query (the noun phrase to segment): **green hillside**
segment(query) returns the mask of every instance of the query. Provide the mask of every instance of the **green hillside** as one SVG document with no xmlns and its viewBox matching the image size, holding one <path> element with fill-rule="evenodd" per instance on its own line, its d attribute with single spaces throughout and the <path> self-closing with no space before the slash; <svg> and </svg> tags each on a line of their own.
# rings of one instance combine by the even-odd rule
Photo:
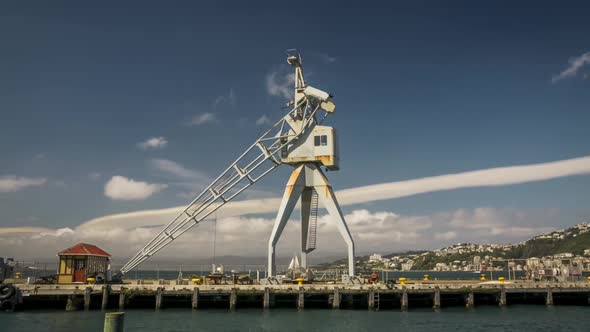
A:
<svg viewBox="0 0 590 332">
<path fill-rule="evenodd" d="M 524 259 L 534 257 L 539 257 L 550 256 L 563 253 L 571 253 L 575 255 L 583 255 L 585 249 L 590 249 L 590 232 L 582 232 L 579 228 L 575 227 L 561 232 L 554 232 L 546 234 L 545 236 L 551 236 L 556 235 L 556 238 L 548 238 L 536 237 L 523 243 L 512 245 L 509 250 L 495 250 L 484 254 L 473 252 L 458 254 L 438 256 L 431 252 L 426 255 L 419 257 L 414 264 L 413 269 L 420 270 L 426 270 L 434 268 L 437 263 L 447 263 L 455 261 L 472 261 L 474 256 L 490 255 L 490 256 L 508 259 Z M 502 266 L 502 263 L 494 263 L 498 266 Z"/>
<path fill-rule="evenodd" d="M 524 245 L 515 247 L 511 252 L 512 258 L 523 258 L 547 256 L 562 253 L 571 253 L 577 255 L 582 255 L 585 249 L 590 249 L 590 233 L 584 233 L 582 234 L 578 234 L 574 237 L 573 235 L 568 236 L 563 239 L 534 239 L 527 241 Z"/>
</svg>

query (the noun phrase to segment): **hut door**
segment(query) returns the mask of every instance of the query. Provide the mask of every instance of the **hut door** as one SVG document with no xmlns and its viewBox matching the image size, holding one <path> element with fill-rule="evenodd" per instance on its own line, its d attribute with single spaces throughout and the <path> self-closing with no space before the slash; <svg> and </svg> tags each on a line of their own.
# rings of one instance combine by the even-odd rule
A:
<svg viewBox="0 0 590 332">
<path fill-rule="evenodd" d="M 82 259 L 75 259 L 74 264 L 74 282 L 85 282 L 86 276 L 86 259 L 84 258 Z"/>
</svg>

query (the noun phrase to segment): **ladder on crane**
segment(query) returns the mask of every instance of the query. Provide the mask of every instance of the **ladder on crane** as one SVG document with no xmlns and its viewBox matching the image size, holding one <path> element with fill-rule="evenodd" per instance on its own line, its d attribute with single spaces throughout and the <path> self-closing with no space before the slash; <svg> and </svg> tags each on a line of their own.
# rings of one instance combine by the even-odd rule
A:
<svg viewBox="0 0 590 332">
<path fill-rule="evenodd" d="M 314 188 L 312 191 L 310 211 L 309 226 L 307 237 L 307 243 L 306 254 L 312 251 L 316 248 L 317 234 L 317 225 L 318 203 L 318 194 Z"/>
</svg>

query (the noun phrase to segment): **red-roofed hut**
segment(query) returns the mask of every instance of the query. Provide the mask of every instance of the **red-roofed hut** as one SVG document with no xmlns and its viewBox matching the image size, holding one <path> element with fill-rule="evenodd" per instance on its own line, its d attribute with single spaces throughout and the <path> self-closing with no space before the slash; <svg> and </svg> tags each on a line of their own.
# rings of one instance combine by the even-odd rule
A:
<svg viewBox="0 0 590 332">
<path fill-rule="evenodd" d="M 80 243 L 58 253 L 59 259 L 59 267 L 58 284 L 77 283 L 85 283 L 88 277 L 94 277 L 100 273 L 104 279 L 106 275 L 111 255 L 94 245 L 84 243 Z"/>
</svg>

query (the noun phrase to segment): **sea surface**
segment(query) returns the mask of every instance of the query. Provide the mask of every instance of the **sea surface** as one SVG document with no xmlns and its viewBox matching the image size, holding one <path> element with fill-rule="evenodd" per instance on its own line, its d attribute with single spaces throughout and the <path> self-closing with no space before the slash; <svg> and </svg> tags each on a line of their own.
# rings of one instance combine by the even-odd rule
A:
<svg viewBox="0 0 590 332">
<path fill-rule="evenodd" d="M 339 331 L 435 331 L 439 332 L 478 331 L 588 331 L 590 327 L 590 306 L 558 306 L 548 307 L 541 305 L 516 305 L 503 308 L 492 306 L 481 306 L 471 310 L 455 307 L 434 311 L 430 309 L 419 309 L 402 312 L 398 310 L 372 312 L 365 310 L 326 310 L 314 309 L 298 311 L 293 309 L 273 309 L 266 311 L 255 309 L 239 310 L 232 312 L 225 310 L 207 310 L 193 311 L 189 309 L 139 310 L 129 310 L 125 315 L 125 325 L 126 331 L 148 332 L 153 331 Z M 62 311 L 30 311 L 28 312 L 0 313 L 0 331 L 103 331 L 104 313 L 99 311 L 66 312 Z"/>
</svg>

